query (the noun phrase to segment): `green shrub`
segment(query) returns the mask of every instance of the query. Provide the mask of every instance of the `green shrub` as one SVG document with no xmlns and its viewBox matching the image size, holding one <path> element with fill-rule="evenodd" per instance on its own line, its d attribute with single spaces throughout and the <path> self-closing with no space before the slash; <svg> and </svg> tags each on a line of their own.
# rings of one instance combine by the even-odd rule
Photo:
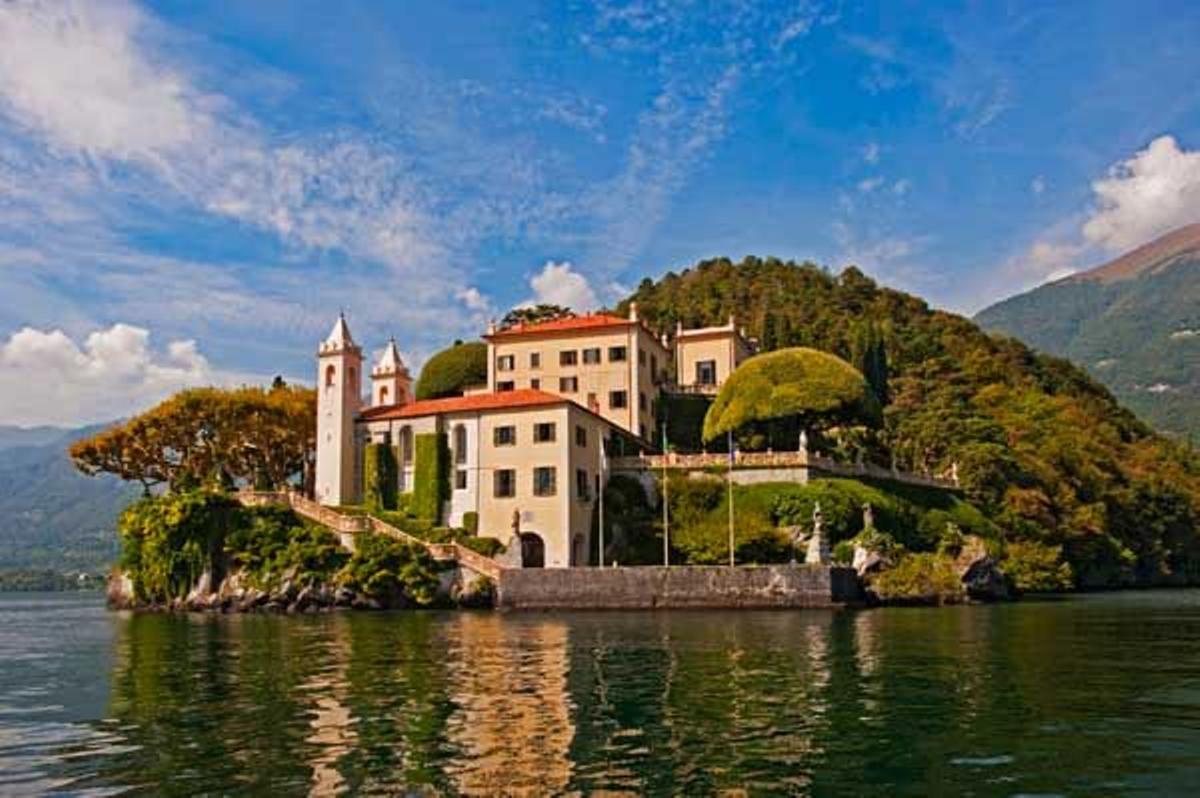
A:
<svg viewBox="0 0 1200 798">
<path fill-rule="evenodd" d="M 356 536 L 355 551 L 338 574 L 339 582 L 358 593 L 386 604 L 395 604 L 406 599 L 420 605 L 428 605 L 435 599 L 438 583 L 438 565 L 423 547 L 409 544 L 384 535 L 363 534 Z"/>
<path fill-rule="evenodd" d="M 133 582 L 135 593 L 142 601 L 164 602 L 185 595 L 207 570 L 215 581 L 222 578 L 224 540 L 227 533 L 238 521 L 242 509 L 231 497 L 213 491 L 193 491 L 144 498 L 127 507 L 118 520 L 118 531 L 122 545 L 121 567 Z"/>
<path fill-rule="evenodd" d="M 506 547 L 501 541 L 494 538 L 473 536 L 467 535 L 457 540 L 458 543 L 484 556 L 490 557 L 494 557 L 503 552 Z"/>
<path fill-rule="evenodd" d="M 464 513 L 462 519 L 463 527 L 469 534 L 474 535 L 478 533 L 479 516 L 477 512 L 471 511 Z"/>
<path fill-rule="evenodd" d="M 728 486 L 725 482 L 710 478 L 671 480 L 669 495 L 672 545 L 692 564 L 708 564 L 727 563 L 729 558 Z M 736 561 L 740 563 L 787 562 L 792 556 L 791 543 L 783 532 L 776 527 L 762 498 L 769 495 L 761 486 L 735 486 L 734 507 L 734 544 Z"/>
<path fill-rule="evenodd" d="M 837 356 L 814 349 L 796 347 L 757 355 L 744 362 L 727 379 L 707 413 L 703 428 L 705 441 L 753 423 L 785 417 L 801 417 L 808 427 L 826 423 L 867 421 L 873 423 L 879 422 L 881 411 L 878 402 L 861 372 Z"/>
<path fill-rule="evenodd" d="M 1002 570 L 1012 580 L 1015 587 L 1020 591 L 1050 592 L 1068 590 L 1073 587 L 1074 581 L 1071 566 L 1062 560 L 1062 550 L 1060 546 L 1051 546 L 1035 542 L 1022 542 L 1008 542 L 1004 547 L 1004 555 L 1001 565 Z"/>
<path fill-rule="evenodd" d="M 367 510 L 395 510 L 398 483 L 397 464 L 394 448 L 389 445 L 372 443 L 365 446 L 364 455 L 363 482 L 364 486 L 363 501 Z"/>
<path fill-rule="evenodd" d="M 871 581 L 871 588 L 882 601 L 902 603 L 930 603 L 943 604 L 964 601 L 966 593 L 954 566 L 954 561 L 947 556 L 930 553 L 916 553 L 904 556 L 891 568 L 881 572 Z"/>
<path fill-rule="evenodd" d="M 241 521 L 226 537 L 225 550 L 231 566 L 242 570 L 256 587 L 267 590 L 277 586 L 285 575 L 290 573 L 294 581 L 304 586 L 330 581 L 350 557 L 333 532 L 318 525 L 302 521 L 286 508 L 260 507 L 244 509 Z"/>
<path fill-rule="evenodd" d="M 418 401 L 462 394 L 464 388 L 487 383 L 487 345 L 481 342 L 471 342 L 457 344 L 436 354 L 425 363 L 415 387 L 415 394 Z"/>
<path fill-rule="evenodd" d="M 853 542 L 848 540 L 840 542 L 833 547 L 832 554 L 832 558 L 835 563 L 843 565 L 848 565 L 853 562 L 854 552 L 854 546 Z"/>
<path fill-rule="evenodd" d="M 410 505 L 413 516 L 436 524 L 440 521 L 443 503 L 449 498 L 449 485 L 450 455 L 446 435 L 442 433 L 426 433 L 415 436 L 414 489 Z"/>
</svg>

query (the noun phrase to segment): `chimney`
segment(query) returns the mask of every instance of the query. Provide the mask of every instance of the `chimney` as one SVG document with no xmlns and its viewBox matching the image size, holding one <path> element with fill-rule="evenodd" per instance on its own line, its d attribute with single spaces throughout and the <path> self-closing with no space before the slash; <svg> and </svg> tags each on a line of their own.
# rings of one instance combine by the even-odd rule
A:
<svg viewBox="0 0 1200 798">
<path fill-rule="evenodd" d="M 637 321 L 639 317 L 638 316 L 637 302 L 630 302 L 629 307 L 629 313 L 628 317 L 630 321 Z"/>
</svg>

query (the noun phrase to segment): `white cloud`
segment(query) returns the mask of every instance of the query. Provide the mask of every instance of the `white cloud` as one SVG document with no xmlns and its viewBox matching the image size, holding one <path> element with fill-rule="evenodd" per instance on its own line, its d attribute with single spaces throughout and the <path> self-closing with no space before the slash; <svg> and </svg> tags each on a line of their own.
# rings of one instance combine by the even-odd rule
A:
<svg viewBox="0 0 1200 798">
<path fill-rule="evenodd" d="M 911 187 L 911 181 L 907 179 L 899 179 L 893 184 L 892 189 L 893 194 L 897 196 L 903 196 L 907 194 Z"/>
<path fill-rule="evenodd" d="M 152 349 L 149 330 L 120 323 L 89 333 L 80 346 L 61 330 L 21 329 L 0 344 L 0 423 L 23 425 L 74 425 L 112 420 L 141 410 L 183 387 L 231 382 L 233 376 L 216 372 L 191 339 L 171 341 L 163 352 Z"/>
<path fill-rule="evenodd" d="M 185 79 L 162 66 L 149 63 L 133 41 L 144 20 L 138 11 L 125 3 L 91 1 L 87 2 L 17 2 L 0 5 L 0 101 L 11 116 L 46 136 L 55 146 L 93 156 L 156 161 L 207 138 L 212 132 L 212 123 L 204 106 L 211 102 L 192 90 Z"/>
<path fill-rule="evenodd" d="M 469 309 L 475 311 L 486 312 L 491 306 L 491 302 L 479 290 L 473 287 L 469 287 L 459 291 L 455 296 Z"/>
<path fill-rule="evenodd" d="M 1046 179 L 1041 175 L 1037 175 L 1032 180 L 1030 184 L 1030 189 L 1034 195 L 1039 195 L 1043 194 L 1047 187 Z"/>
<path fill-rule="evenodd" d="M 872 165 L 878 164 L 880 159 L 881 151 L 880 145 L 873 141 L 866 144 L 862 149 L 862 158 L 865 163 Z"/>
<path fill-rule="evenodd" d="M 884 178 L 880 176 L 874 176 L 858 181 L 857 188 L 860 193 L 869 193 L 873 192 L 881 186 L 884 182 Z"/>
<path fill-rule="evenodd" d="M 1082 229 L 1084 239 L 1112 253 L 1121 252 L 1133 248 L 1177 227 L 1200 220 L 1200 151 L 1183 151 L 1173 136 L 1163 135 L 1130 158 L 1113 166 L 1106 177 L 1091 184 L 1097 200 L 1096 209 Z"/>
<path fill-rule="evenodd" d="M 534 293 L 532 298 L 526 304 L 555 304 L 568 307 L 577 312 L 583 312 L 595 309 L 599 304 L 595 293 L 586 277 L 574 270 L 571 263 L 548 261 L 540 272 L 531 277 L 530 286 Z"/>
</svg>

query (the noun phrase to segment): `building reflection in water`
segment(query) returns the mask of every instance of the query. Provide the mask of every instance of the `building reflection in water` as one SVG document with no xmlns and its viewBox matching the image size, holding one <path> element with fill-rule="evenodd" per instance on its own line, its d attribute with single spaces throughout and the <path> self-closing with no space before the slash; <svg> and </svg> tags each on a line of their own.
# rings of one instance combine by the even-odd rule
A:
<svg viewBox="0 0 1200 798">
<path fill-rule="evenodd" d="M 569 753 L 574 734 L 568 684 L 567 624 L 540 616 L 504 616 L 496 614 L 462 613 L 447 621 L 447 652 L 446 663 L 449 697 L 457 708 L 446 721 L 446 737 L 461 753 L 453 762 L 447 763 L 447 775 L 457 792 L 470 795 L 544 795 L 561 793 L 570 781 L 572 770 Z"/>
<path fill-rule="evenodd" d="M 316 752 L 309 762 L 312 771 L 308 795 L 321 797 L 344 794 L 347 790 L 347 782 L 337 766 L 338 761 L 354 747 L 357 737 L 351 710 L 347 703 L 348 673 L 350 646 L 348 620 L 345 616 L 333 616 L 327 628 L 328 636 L 323 639 L 321 650 L 312 652 L 311 656 L 324 661 L 299 687 L 299 691 L 313 701 L 309 722 L 311 733 L 304 739 Z"/>
</svg>

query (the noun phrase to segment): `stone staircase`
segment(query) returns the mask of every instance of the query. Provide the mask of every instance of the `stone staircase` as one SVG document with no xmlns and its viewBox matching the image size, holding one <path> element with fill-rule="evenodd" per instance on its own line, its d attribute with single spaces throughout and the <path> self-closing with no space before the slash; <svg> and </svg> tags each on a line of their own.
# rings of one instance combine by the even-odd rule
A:
<svg viewBox="0 0 1200 798">
<path fill-rule="evenodd" d="M 377 518 L 367 515 L 350 515 L 319 504 L 295 492 L 239 491 L 236 495 L 238 501 L 245 506 L 286 505 L 299 515 L 332 530 L 347 549 L 354 550 L 354 536 L 367 532 L 389 536 L 407 543 L 425 548 L 435 560 L 450 562 L 498 582 L 503 568 L 497 561 L 456 543 L 434 543 L 423 540 Z"/>
</svg>

